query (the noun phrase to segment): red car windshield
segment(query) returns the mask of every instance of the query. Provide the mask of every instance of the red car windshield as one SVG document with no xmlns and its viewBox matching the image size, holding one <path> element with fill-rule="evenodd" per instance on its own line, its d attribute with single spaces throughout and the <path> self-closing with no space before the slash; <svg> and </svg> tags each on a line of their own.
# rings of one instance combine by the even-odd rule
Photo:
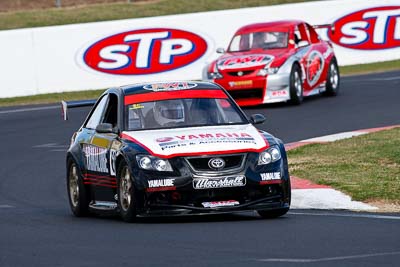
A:
<svg viewBox="0 0 400 267">
<path fill-rule="evenodd" d="M 288 44 L 288 32 L 250 32 L 252 33 L 243 34 L 234 36 L 229 47 L 228 52 L 233 52 L 246 51 L 256 49 L 268 49 L 287 48 Z"/>
</svg>

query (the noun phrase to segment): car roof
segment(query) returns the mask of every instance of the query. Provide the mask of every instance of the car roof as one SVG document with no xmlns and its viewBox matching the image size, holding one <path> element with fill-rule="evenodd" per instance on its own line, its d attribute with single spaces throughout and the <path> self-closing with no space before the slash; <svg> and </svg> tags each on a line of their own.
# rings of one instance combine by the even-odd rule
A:
<svg viewBox="0 0 400 267">
<path fill-rule="evenodd" d="M 156 92 L 174 91 L 181 90 L 185 90 L 189 89 L 194 90 L 202 90 L 206 89 L 215 90 L 222 90 L 221 87 L 216 84 L 211 82 L 197 81 L 167 81 L 163 82 L 157 82 L 141 83 L 122 86 L 118 88 L 120 90 L 126 95 L 147 93 Z"/>
<path fill-rule="evenodd" d="M 287 31 L 292 29 L 296 26 L 302 23 L 304 23 L 304 21 L 298 20 L 282 20 L 278 21 L 274 21 L 261 23 L 257 23 L 251 24 L 244 26 L 237 30 L 236 34 L 243 34 L 251 32 L 260 31 L 278 31 L 276 30 Z"/>
</svg>

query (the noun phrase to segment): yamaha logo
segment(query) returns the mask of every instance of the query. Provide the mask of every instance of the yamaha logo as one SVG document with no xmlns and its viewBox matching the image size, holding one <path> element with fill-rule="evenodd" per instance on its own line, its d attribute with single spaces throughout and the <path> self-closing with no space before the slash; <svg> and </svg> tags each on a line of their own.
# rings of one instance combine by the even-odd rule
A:
<svg viewBox="0 0 400 267">
<path fill-rule="evenodd" d="M 225 166 L 225 161 L 221 158 L 213 158 L 209 160 L 208 165 L 211 169 L 216 170 L 220 170 L 224 168 Z"/>
</svg>

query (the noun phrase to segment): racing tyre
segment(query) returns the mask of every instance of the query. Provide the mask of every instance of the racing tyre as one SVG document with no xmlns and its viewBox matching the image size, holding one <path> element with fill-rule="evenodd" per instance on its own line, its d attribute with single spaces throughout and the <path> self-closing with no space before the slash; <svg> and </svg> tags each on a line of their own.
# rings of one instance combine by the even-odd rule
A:
<svg viewBox="0 0 400 267">
<path fill-rule="evenodd" d="M 303 99 L 303 90 L 301 74 L 301 70 L 299 66 L 300 65 L 294 64 L 291 71 L 290 76 L 290 102 L 295 105 L 298 105 L 302 103 Z"/>
<path fill-rule="evenodd" d="M 121 163 L 118 172 L 118 184 L 117 188 L 118 194 L 118 206 L 121 218 L 127 222 L 131 222 L 135 221 L 136 217 L 136 211 L 135 200 L 134 187 L 131 174 L 129 168 L 125 163 Z"/>
<path fill-rule="evenodd" d="M 288 212 L 289 208 L 280 208 L 282 209 L 272 210 L 258 210 L 257 212 L 262 218 L 267 219 L 271 219 L 276 218 L 282 216 Z"/>
<path fill-rule="evenodd" d="M 68 166 L 69 166 L 67 176 L 67 188 L 69 200 L 70 207 L 72 211 L 75 216 L 80 217 L 87 216 L 89 213 L 89 204 L 90 198 L 82 179 L 79 169 L 75 163 L 71 162 Z"/>
<path fill-rule="evenodd" d="M 336 59 L 334 57 L 330 62 L 327 74 L 325 95 L 330 96 L 335 96 L 338 94 L 340 83 L 340 75 L 339 70 Z"/>
</svg>

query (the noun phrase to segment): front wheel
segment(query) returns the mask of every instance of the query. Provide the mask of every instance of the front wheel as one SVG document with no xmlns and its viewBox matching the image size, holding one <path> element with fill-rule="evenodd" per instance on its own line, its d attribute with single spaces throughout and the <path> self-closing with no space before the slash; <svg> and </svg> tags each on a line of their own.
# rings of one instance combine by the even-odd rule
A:
<svg viewBox="0 0 400 267">
<path fill-rule="evenodd" d="M 302 103 L 303 99 L 303 88 L 301 74 L 301 70 L 300 68 L 296 63 L 292 68 L 290 75 L 289 87 L 290 91 L 290 102 L 295 105 L 298 105 Z"/>
<path fill-rule="evenodd" d="M 67 188 L 70 206 L 71 210 L 76 217 L 80 217 L 87 216 L 89 212 L 89 196 L 86 189 L 79 172 L 77 165 L 73 161 L 69 166 L 67 177 Z"/>
<path fill-rule="evenodd" d="M 340 81 L 340 75 L 338 66 L 335 58 L 333 58 L 330 63 L 328 69 L 327 77 L 326 82 L 326 88 L 325 95 L 331 96 L 335 96 L 337 95 L 339 91 Z"/>
<path fill-rule="evenodd" d="M 134 187 L 131 175 L 128 166 L 125 164 L 121 164 L 118 173 L 118 204 L 120 215 L 123 220 L 127 222 L 131 222 L 135 221 L 136 217 L 136 211 L 135 200 Z"/>
<path fill-rule="evenodd" d="M 258 210 L 257 212 L 262 218 L 267 219 L 271 219 L 279 217 L 284 215 L 288 212 L 289 208 L 280 208 L 282 209 L 272 210 Z"/>
</svg>

